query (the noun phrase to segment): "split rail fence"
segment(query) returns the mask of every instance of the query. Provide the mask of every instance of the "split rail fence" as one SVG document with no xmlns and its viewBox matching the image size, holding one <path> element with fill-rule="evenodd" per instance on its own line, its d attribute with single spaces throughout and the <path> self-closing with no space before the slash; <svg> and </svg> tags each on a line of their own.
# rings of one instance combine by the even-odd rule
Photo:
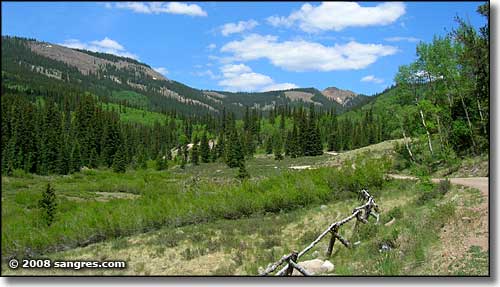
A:
<svg viewBox="0 0 500 287">
<path fill-rule="evenodd" d="M 269 275 L 282 265 L 286 263 L 284 267 L 274 274 L 276 276 L 291 276 L 295 268 L 296 270 L 305 276 L 311 276 L 311 274 L 298 264 L 298 259 L 308 252 L 310 250 L 330 232 L 331 236 L 326 256 L 330 257 L 333 251 L 334 245 L 337 239 L 347 248 L 351 248 L 352 245 L 349 241 L 339 234 L 339 229 L 345 224 L 354 219 L 363 224 L 368 223 L 369 216 L 375 217 L 378 224 L 379 218 L 379 209 L 373 198 L 368 192 L 368 191 L 364 189 L 359 192 L 361 197 L 366 200 L 366 203 L 354 209 L 351 214 L 345 218 L 333 223 L 324 231 L 310 244 L 300 252 L 294 251 L 287 255 L 285 255 L 280 259 L 271 265 L 263 272 L 258 275 L 265 276 Z"/>
</svg>

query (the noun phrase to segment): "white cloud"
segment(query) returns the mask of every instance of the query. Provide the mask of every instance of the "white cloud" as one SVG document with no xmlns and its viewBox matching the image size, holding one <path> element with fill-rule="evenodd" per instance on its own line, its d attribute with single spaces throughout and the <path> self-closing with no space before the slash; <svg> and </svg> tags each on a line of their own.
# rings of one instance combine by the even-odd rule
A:
<svg viewBox="0 0 500 287">
<path fill-rule="evenodd" d="M 390 38 L 386 38 L 383 40 L 390 42 L 398 42 L 405 41 L 413 43 L 420 42 L 421 40 L 421 39 L 413 37 L 388 37 Z"/>
<path fill-rule="evenodd" d="M 164 67 L 156 67 L 158 68 L 153 68 L 155 71 L 165 76 L 170 72 Z"/>
<path fill-rule="evenodd" d="M 250 30 L 257 26 L 258 22 L 254 20 L 251 20 L 247 21 L 240 21 L 237 23 L 227 23 L 220 27 L 221 31 L 222 36 L 227 36 L 231 34 L 244 32 L 245 31 Z"/>
<path fill-rule="evenodd" d="M 123 2 L 121 3 L 116 3 L 115 6 L 116 8 L 132 10 L 132 11 L 137 13 L 152 14 L 168 13 L 169 14 L 182 14 L 192 16 L 207 16 L 207 13 L 199 5 L 195 4 L 189 4 L 177 2 L 170 2 L 166 3 L 158 2 Z"/>
<path fill-rule="evenodd" d="M 104 4 L 105 8 L 110 9 L 112 8 L 112 4 L 107 2 L 107 3 Z"/>
<path fill-rule="evenodd" d="M 288 89 L 297 87 L 296 85 L 289 83 L 275 83 L 271 77 L 263 74 L 253 72 L 251 68 L 243 64 L 229 64 L 221 67 L 220 70 L 222 74 L 221 79 L 218 83 L 218 85 L 223 87 L 226 91 L 266 91 L 284 88 Z"/>
<path fill-rule="evenodd" d="M 107 37 L 106 36 L 103 40 L 99 41 L 92 41 L 91 44 L 97 46 L 101 47 L 105 49 L 112 49 L 120 51 L 124 51 L 124 47 L 117 42 Z"/>
<path fill-rule="evenodd" d="M 264 36 L 256 34 L 252 34 L 244 37 L 242 41 L 233 41 L 228 43 L 221 48 L 222 52 L 232 53 L 232 57 L 227 57 L 223 60 L 227 62 L 236 61 L 248 61 L 266 58 L 274 65 L 290 71 L 329 71 L 340 70 L 363 69 L 376 61 L 379 57 L 391 55 L 397 52 L 397 47 L 375 44 L 364 44 L 353 41 L 341 45 L 325 46 L 319 43 L 300 40 L 296 40 L 279 42 L 277 37 L 269 35 Z"/>
<path fill-rule="evenodd" d="M 269 24 L 276 27 L 290 27 L 292 26 L 294 21 L 286 17 L 276 16 L 271 16 L 266 19 Z"/>
<path fill-rule="evenodd" d="M 68 39 L 63 42 L 58 44 L 69 48 L 89 50 L 89 51 L 105 53 L 113 54 L 119 56 L 126 57 L 134 59 L 138 59 L 138 56 L 134 54 L 129 52 L 120 44 L 118 42 L 107 37 L 102 40 L 96 40 L 86 43 L 82 42 L 77 39 Z"/>
<path fill-rule="evenodd" d="M 292 83 L 280 83 L 278 84 L 273 84 L 269 86 L 263 88 L 262 91 L 269 91 L 286 90 L 291 89 L 298 88 L 298 86 Z"/>
<path fill-rule="evenodd" d="M 362 27 L 380 25 L 387 25 L 392 23 L 405 14 L 405 5 L 400 2 L 388 2 L 377 5 L 373 7 L 363 7 L 354 2 L 324 2 L 317 6 L 314 6 L 308 3 L 304 4 L 299 10 L 292 13 L 287 17 L 273 16 L 267 18 L 268 23 L 274 26 L 282 26 L 289 27 L 297 23 L 302 30 L 308 32 L 315 32 L 331 30 L 338 31 L 348 27 Z"/>
<path fill-rule="evenodd" d="M 212 43 L 208 45 L 207 48 L 209 50 L 213 50 L 217 47 L 216 44 Z"/>
<path fill-rule="evenodd" d="M 361 80 L 361 82 L 368 82 L 380 84 L 384 82 L 384 80 L 380 78 L 378 78 L 372 75 L 370 75 L 363 77 Z"/>
<path fill-rule="evenodd" d="M 197 71 L 193 73 L 195 76 L 202 77 L 209 77 L 211 79 L 220 79 L 220 76 L 219 76 L 212 72 L 212 70 L 208 69 L 207 70 L 201 71 Z"/>
</svg>

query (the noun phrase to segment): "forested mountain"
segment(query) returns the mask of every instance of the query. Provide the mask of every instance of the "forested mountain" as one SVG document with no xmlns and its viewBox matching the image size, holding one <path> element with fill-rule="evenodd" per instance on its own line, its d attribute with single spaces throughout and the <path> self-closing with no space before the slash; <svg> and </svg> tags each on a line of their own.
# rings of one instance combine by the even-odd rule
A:
<svg viewBox="0 0 500 287">
<path fill-rule="evenodd" d="M 40 174 L 71 173 L 83 167 L 112 167 L 121 173 L 127 168 L 143 168 L 147 159 L 156 159 L 159 167 L 165 166 L 164 160 L 172 160 L 181 166 L 210 161 L 221 161 L 232 167 L 239 167 L 243 177 L 245 160 L 257 153 L 274 154 L 276 161 L 286 156 L 295 157 L 321 155 L 325 150 L 338 151 L 354 149 L 389 139 L 404 138 L 404 145 L 397 152 L 410 164 L 419 164 L 429 169 L 441 164 L 449 164 L 463 156 L 486 153 L 489 149 L 489 23 L 477 31 L 462 19 L 457 19 L 458 27 L 445 36 L 437 37 L 430 43 L 421 43 L 417 46 L 415 63 L 401 67 L 395 78 L 396 85 L 373 97 L 366 97 L 334 88 L 321 91 L 311 88 L 259 93 L 237 93 L 198 90 L 161 76 L 146 65 L 133 60 L 114 56 L 70 49 L 29 39 L 2 36 L 2 172 L 8 174 L 17 169 Z M 150 111 L 155 111 L 155 121 L 125 121 L 126 114 L 141 113 L 144 119 Z M 487 17 L 489 12 L 487 4 L 479 7 L 478 12 Z"/>
<path fill-rule="evenodd" d="M 342 91 L 332 87 L 322 92 L 313 88 L 282 91 L 239 93 L 200 90 L 166 78 L 147 65 L 132 59 L 113 55 L 69 48 L 54 44 L 16 37 L 2 36 L 2 71 L 6 79 L 6 83 L 13 85 L 22 84 L 28 81 L 33 82 L 47 81 L 58 82 L 54 85 L 70 85 L 89 92 L 114 102 L 127 101 L 129 105 L 136 106 L 138 98 L 142 99 L 142 107 L 155 111 L 175 110 L 185 114 L 219 113 L 224 109 L 235 112 L 239 118 L 242 114 L 246 105 L 267 112 L 273 105 L 285 105 L 296 106 L 312 103 L 324 109 L 334 108 L 339 112 L 367 101 L 368 97 L 345 91 L 340 95 L 332 96 L 331 90 Z M 129 97 L 119 97 L 126 91 Z M 131 93 L 136 96 L 131 98 Z"/>
</svg>

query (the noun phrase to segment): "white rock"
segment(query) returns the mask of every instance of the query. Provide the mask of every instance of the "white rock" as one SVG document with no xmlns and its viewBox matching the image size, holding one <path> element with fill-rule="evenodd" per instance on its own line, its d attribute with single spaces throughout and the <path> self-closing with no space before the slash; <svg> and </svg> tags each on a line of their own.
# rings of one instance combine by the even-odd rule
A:
<svg viewBox="0 0 500 287">
<path fill-rule="evenodd" d="M 320 208 L 322 210 L 324 210 L 328 208 L 326 205 L 321 205 Z"/>
<path fill-rule="evenodd" d="M 322 266 L 325 270 L 325 272 L 330 272 L 334 270 L 334 264 L 327 260 L 322 264 Z"/>
<path fill-rule="evenodd" d="M 317 259 L 312 259 L 314 260 L 310 260 L 299 262 L 299 265 L 303 267 L 310 275 L 319 274 L 326 271 L 326 269 L 323 265 L 323 260 Z M 302 276 L 302 275 L 298 270 L 294 269 L 292 275 L 295 276 Z"/>
</svg>

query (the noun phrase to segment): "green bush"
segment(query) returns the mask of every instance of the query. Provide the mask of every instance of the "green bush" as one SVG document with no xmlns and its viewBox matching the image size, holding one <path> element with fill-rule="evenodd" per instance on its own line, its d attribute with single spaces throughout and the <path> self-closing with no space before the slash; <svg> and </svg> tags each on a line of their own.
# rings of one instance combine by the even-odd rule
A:
<svg viewBox="0 0 500 287">
<path fill-rule="evenodd" d="M 443 197 L 448 191 L 450 188 L 450 183 L 448 179 L 443 180 L 442 179 L 438 185 L 433 185 L 427 177 L 420 185 L 422 193 L 420 195 L 417 199 L 417 205 L 423 205 L 432 200 L 438 199 Z"/>
<path fill-rule="evenodd" d="M 376 195 L 377 191 L 381 189 L 385 181 L 384 176 L 390 166 L 389 158 L 385 157 L 379 159 L 369 158 L 365 155 L 357 156 L 354 161 L 346 161 L 342 166 L 340 170 L 336 170 L 333 172 L 333 176 L 328 179 L 330 187 L 335 191 L 335 198 L 339 200 L 356 197 L 361 189 L 368 189 L 372 195 Z"/>
</svg>

